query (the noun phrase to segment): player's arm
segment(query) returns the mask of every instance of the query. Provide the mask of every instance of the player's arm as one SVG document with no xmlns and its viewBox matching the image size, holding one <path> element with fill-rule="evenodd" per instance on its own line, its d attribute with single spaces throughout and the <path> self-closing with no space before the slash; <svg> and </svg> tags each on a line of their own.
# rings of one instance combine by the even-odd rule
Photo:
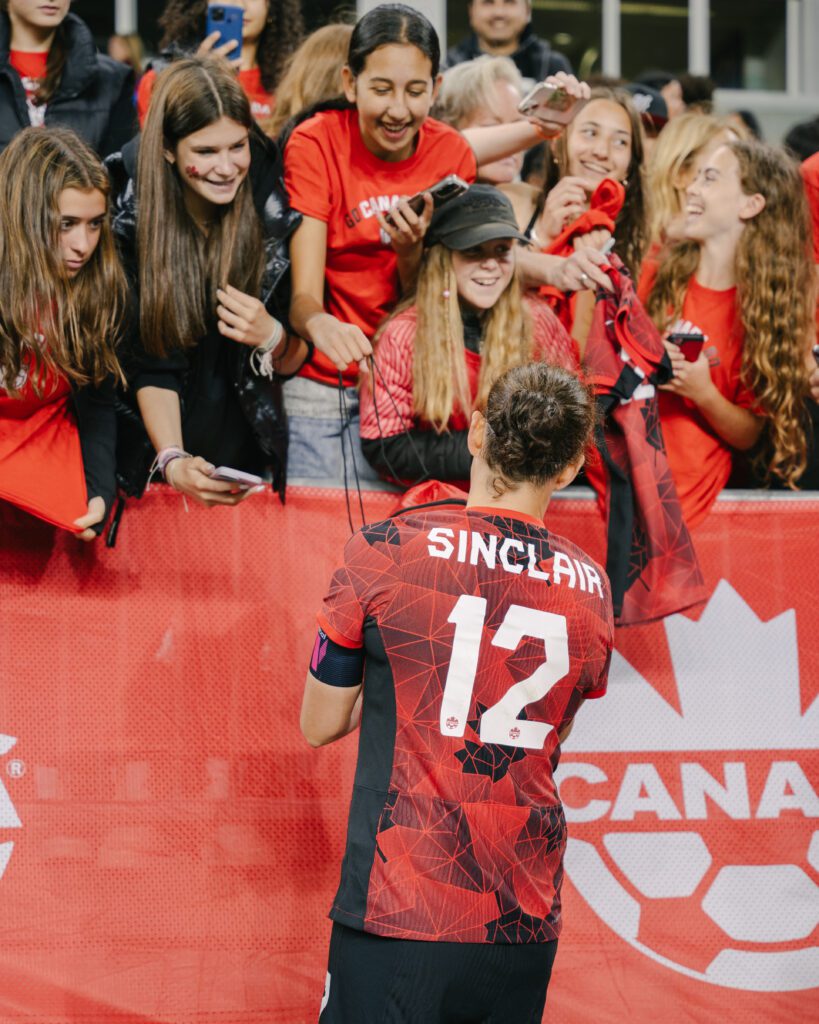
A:
<svg viewBox="0 0 819 1024">
<path fill-rule="evenodd" d="M 360 721 L 364 658 L 362 647 L 350 647 L 337 643 L 320 629 L 307 675 L 300 719 L 301 731 L 312 747 L 322 746 L 345 736 L 357 728 Z"/>
<path fill-rule="evenodd" d="M 357 728 L 360 721 L 362 688 L 361 684 L 355 687 L 339 687 L 323 683 L 317 679 L 308 670 L 300 719 L 301 731 L 311 746 L 318 747 L 325 745 L 345 736 Z"/>
</svg>

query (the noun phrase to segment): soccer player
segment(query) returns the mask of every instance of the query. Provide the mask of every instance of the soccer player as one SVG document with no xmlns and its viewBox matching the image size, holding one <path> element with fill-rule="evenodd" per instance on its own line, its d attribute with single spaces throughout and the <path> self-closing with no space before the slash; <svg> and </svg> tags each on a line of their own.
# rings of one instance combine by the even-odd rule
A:
<svg viewBox="0 0 819 1024">
<path fill-rule="evenodd" d="M 468 442 L 473 458 L 467 505 L 440 503 L 410 509 L 376 525 L 365 526 L 351 538 L 323 605 L 302 708 L 301 729 L 312 746 L 327 744 L 360 726 L 359 753 L 341 881 L 330 915 L 334 922 L 320 1024 L 365 1024 L 386 1020 L 408 1024 L 525 1024 L 540 1022 L 561 923 L 561 887 L 567 828 L 553 776 L 563 741 L 583 700 L 604 695 L 613 634 L 611 602 L 605 574 L 577 546 L 549 532 L 542 520 L 552 493 L 570 483 L 582 464 L 594 421 L 594 401 L 587 387 L 567 370 L 542 363 L 519 366 L 502 375 L 489 392 L 485 413 L 473 411 Z"/>
</svg>

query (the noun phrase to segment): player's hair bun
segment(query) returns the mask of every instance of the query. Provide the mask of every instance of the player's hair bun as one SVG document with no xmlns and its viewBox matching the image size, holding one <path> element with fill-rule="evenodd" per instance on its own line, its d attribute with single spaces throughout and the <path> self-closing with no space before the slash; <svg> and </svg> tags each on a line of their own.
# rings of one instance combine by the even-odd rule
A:
<svg viewBox="0 0 819 1024">
<path fill-rule="evenodd" d="M 496 381 L 489 394 L 485 416 L 487 423 L 483 455 L 489 466 L 511 482 L 531 481 L 539 485 L 555 476 L 579 458 L 589 443 L 595 420 L 595 404 L 591 390 L 574 374 L 562 368 L 542 363 L 532 363 L 510 369 Z"/>
</svg>

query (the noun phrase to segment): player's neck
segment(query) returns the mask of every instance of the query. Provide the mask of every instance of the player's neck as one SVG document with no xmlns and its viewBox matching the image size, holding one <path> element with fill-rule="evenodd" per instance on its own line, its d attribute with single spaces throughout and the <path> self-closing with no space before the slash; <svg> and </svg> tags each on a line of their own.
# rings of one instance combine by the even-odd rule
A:
<svg viewBox="0 0 819 1024">
<path fill-rule="evenodd" d="M 499 493 L 495 483 L 498 477 L 488 469 L 485 464 L 479 467 L 474 460 L 467 503 L 467 507 L 496 508 L 524 514 L 542 521 L 554 489 L 549 483 L 539 488 L 527 482 L 519 484 L 513 489 L 506 489 Z"/>
</svg>

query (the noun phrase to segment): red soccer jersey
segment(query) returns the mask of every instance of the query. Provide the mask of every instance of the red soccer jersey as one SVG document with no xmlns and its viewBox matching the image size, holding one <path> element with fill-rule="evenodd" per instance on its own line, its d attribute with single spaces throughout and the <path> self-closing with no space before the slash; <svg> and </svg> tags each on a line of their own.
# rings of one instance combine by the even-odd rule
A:
<svg viewBox="0 0 819 1024">
<path fill-rule="evenodd" d="M 384 936 L 423 940 L 508 943 L 543 942 L 556 938 L 560 930 L 560 894 L 566 826 L 553 775 L 559 756 L 557 731 L 571 719 L 582 699 L 604 695 L 613 636 L 611 601 L 605 573 L 576 546 L 552 534 L 535 518 L 503 510 L 441 505 L 411 509 L 387 521 L 362 528 L 347 544 L 344 563 L 334 576 L 318 622 L 337 644 L 365 647 L 365 672 L 359 753 L 341 882 L 330 916 L 339 923 Z"/>
<path fill-rule="evenodd" d="M 366 148 L 359 127 L 356 109 L 322 111 L 296 127 L 285 150 L 285 183 L 292 207 L 305 215 L 327 223 L 325 309 L 342 322 L 356 324 L 369 338 L 401 296 L 396 255 L 374 216 L 374 210 L 386 211 L 399 197 L 425 190 L 442 178 L 453 173 L 472 183 L 476 173 L 475 157 L 465 138 L 452 128 L 428 117 L 420 127 L 414 153 L 404 160 L 392 162 L 379 159 Z M 303 375 L 329 385 L 338 386 L 338 373 L 330 360 L 318 352 L 302 371 Z M 344 373 L 345 384 L 354 385 L 358 378 L 358 366 L 352 363 Z"/>
<path fill-rule="evenodd" d="M 659 414 L 669 464 L 687 525 L 692 528 L 704 520 L 730 476 L 733 456 L 731 447 L 717 435 L 705 418 L 691 401 L 673 393 L 664 391 L 659 395 Z M 709 359 L 711 377 L 718 390 L 727 400 L 740 407 L 761 415 L 755 394 L 741 381 L 741 369 L 744 334 L 737 303 L 737 289 L 715 290 L 702 286 L 693 275 L 688 284 L 682 307 L 682 316 L 706 337 L 705 351 Z M 646 302 L 654 284 L 657 268 L 655 263 L 645 262 L 639 285 L 639 297 Z"/>
</svg>

